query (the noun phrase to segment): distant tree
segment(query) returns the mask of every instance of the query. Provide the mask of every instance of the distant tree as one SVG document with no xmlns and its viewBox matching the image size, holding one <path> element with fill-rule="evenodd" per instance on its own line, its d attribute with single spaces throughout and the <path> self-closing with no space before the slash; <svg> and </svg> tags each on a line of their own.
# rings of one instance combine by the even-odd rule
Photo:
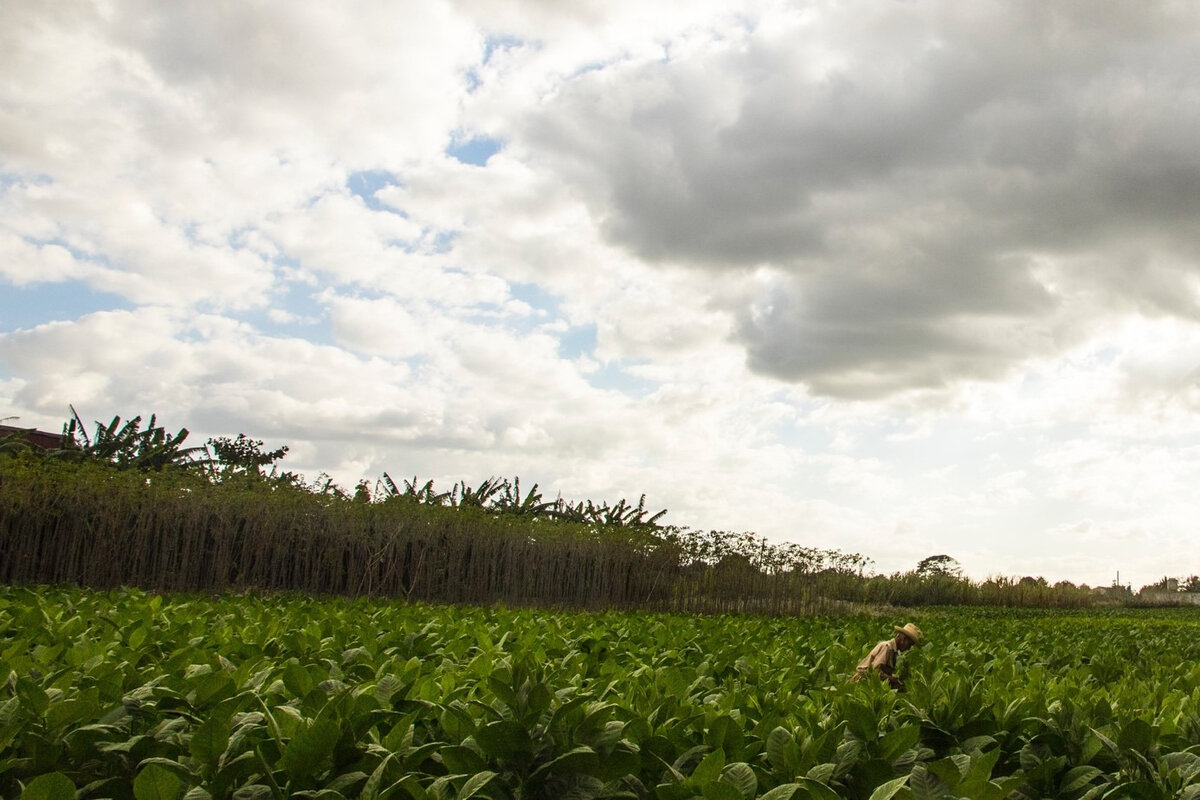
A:
<svg viewBox="0 0 1200 800">
<path fill-rule="evenodd" d="M 1200 576 L 1192 575 L 1181 581 L 1180 590 L 1185 592 L 1194 593 L 1200 593 Z"/>
<path fill-rule="evenodd" d="M 950 555 L 940 554 L 921 559 L 916 568 L 916 574 L 920 577 L 928 578 L 939 577 L 962 578 L 962 569 L 960 563 Z"/>
<path fill-rule="evenodd" d="M 1168 592 L 1187 591 L 1187 589 L 1183 588 L 1179 579 L 1167 576 L 1164 576 L 1157 582 L 1142 587 L 1140 592 Z"/>
<path fill-rule="evenodd" d="M 745 576 L 758 575 L 760 571 L 746 554 L 739 553 L 729 553 L 721 557 L 715 566 L 717 572 Z"/>
<path fill-rule="evenodd" d="M 267 476 L 266 467 L 271 466 L 274 473 L 275 463 L 284 457 L 289 449 L 286 445 L 274 450 L 266 451 L 262 440 L 249 439 L 244 433 L 238 433 L 236 438 L 224 437 L 210 438 L 207 443 L 218 463 L 218 471 L 225 476 L 247 475 L 263 477 Z"/>
</svg>

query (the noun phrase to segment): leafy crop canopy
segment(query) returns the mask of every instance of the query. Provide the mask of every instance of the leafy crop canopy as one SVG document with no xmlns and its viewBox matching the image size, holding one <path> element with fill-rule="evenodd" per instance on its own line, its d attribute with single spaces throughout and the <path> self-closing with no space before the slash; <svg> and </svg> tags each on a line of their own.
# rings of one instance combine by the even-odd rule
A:
<svg viewBox="0 0 1200 800">
<path fill-rule="evenodd" d="M 917 619 L 934 643 L 901 657 L 907 691 L 898 695 L 880 682 L 847 682 L 856 660 L 890 627 L 877 617 L 801 618 L 530 611 L 277 596 L 164 597 L 132 590 L 112 591 L 0 588 L 0 657 L 7 679 L 0 693 L 0 792 L 4 797 L 307 798 L 811 798 L 1194 797 L 1200 792 L 1200 615 L 1189 611 L 1068 614 L 935 611 Z"/>
</svg>

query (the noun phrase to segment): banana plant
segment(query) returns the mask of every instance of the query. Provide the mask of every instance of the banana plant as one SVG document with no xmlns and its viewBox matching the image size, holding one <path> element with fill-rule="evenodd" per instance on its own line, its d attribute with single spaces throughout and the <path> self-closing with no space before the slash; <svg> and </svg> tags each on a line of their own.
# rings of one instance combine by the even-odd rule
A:
<svg viewBox="0 0 1200 800">
<path fill-rule="evenodd" d="M 457 485 L 451 495 L 450 504 L 462 508 L 487 508 L 493 503 L 496 496 L 502 489 L 502 483 L 500 479 L 493 477 L 489 477 L 480 483 L 478 487 L 472 488 L 464 480 Z"/>
<path fill-rule="evenodd" d="M 93 433 L 89 435 L 86 426 L 72 404 L 72 415 L 63 428 L 64 448 L 54 453 L 58 457 L 102 460 L 122 470 L 159 471 L 171 467 L 191 468 L 208 466 L 213 462 L 205 446 L 185 447 L 184 442 L 190 433 L 186 427 L 172 435 L 156 424 L 156 416 L 152 414 L 144 431 L 141 427 L 143 417 L 137 416 L 123 423 L 120 416 L 116 414 L 107 425 L 97 421 Z"/>
<path fill-rule="evenodd" d="M 376 494 L 385 501 L 396 498 L 424 505 L 432 505 L 437 506 L 446 505 L 451 497 L 451 493 L 435 491 L 433 481 L 429 480 L 421 485 L 415 475 L 411 481 L 403 479 L 404 487 L 400 488 L 389 474 L 385 472 L 380 480 Z"/>
<path fill-rule="evenodd" d="M 502 513 L 525 516 L 538 516 L 545 515 L 553 510 L 556 504 L 552 502 L 544 502 L 536 484 L 522 497 L 518 476 L 511 482 L 504 480 L 501 486 L 501 491 L 492 508 Z"/>
</svg>

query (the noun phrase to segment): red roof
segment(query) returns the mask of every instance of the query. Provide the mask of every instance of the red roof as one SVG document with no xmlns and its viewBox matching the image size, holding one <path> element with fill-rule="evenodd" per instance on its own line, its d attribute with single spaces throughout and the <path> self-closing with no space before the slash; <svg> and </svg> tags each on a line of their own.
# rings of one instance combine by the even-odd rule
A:
<svg viewBox="0 0 1200 800">
<path fill-rule="evenodd" d="M 11 435 L 17 434 L 32 446 L 42 449 L 58 449 L 63 447 L 63 434 L 46 432 L 31 428 L 22 428 L 0 424 L 0 438 L 6 438 Z"/>
</svg>

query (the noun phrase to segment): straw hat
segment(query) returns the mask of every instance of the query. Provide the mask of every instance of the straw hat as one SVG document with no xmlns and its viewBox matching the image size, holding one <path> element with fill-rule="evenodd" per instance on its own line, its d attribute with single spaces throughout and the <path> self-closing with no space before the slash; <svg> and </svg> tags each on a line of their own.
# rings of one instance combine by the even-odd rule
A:
<svg viewBox="0 0 1200 800">
<path fill-rule="evenodd" d="M 913 623 L 909 622 L 902 627 L 894 626 L 894 631 L 905 635 L 912 641 L 914 645 L 919 646 L 923 645 L 923 634 L 919 627 Z"/>
</svg>

